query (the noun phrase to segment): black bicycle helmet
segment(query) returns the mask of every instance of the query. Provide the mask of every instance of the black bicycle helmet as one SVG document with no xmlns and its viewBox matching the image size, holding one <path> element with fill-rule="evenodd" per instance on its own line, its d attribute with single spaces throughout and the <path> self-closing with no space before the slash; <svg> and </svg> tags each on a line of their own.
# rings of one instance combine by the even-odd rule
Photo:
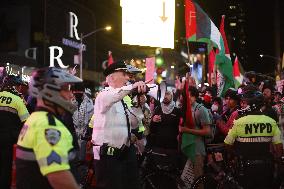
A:
<svg viewBox="0 0 284 189">
<path fill-rule="evenodd" d="M 6 75 L 8 76 L 5 76 L 3 80 L 1 85 L 1 89 L 13 89 L 14 86 L 20 85 L 24 83 L 21 78 L 20 76 L 10 75 Z"/>
<path fill-rule="evenodd" d="M 264 104 L 264 99 L 263 95 L 260 91 L 254 90 L 248 90 L 250 91 L 246 91 L 242 94 L 240 94 L 240 96 L 241 100 L 246 101 L 248 105 L 248 106 L 239 110 L 239 114 L 241 115 L 248 114 L 248 113 L 260 111 L 260 109 Z"/>
</svg>

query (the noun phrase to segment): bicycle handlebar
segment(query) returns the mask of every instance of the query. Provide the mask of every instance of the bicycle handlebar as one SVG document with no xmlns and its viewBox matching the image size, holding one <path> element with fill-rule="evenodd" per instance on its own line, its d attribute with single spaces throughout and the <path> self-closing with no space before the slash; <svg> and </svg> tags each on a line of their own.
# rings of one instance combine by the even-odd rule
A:
<svg viewBox="0 0 284 189">
<path fill-rule="evenodd" d="M 146 151 L 147 156 L 148 155 L 152 155 L 151 154 L 160 156 L 167 157 L 168 155 L 167 154 L 155 152 L 151 149 L 152 150 Z"/>
</svg>

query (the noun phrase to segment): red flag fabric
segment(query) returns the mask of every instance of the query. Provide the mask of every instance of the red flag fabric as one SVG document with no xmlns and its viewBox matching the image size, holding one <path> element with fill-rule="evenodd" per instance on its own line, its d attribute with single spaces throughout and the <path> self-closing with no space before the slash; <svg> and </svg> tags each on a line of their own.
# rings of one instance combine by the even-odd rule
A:
<svg viewBox="0 0 284 189">
<path fill-rule="evenodd" d="M 112 52 L 110 51 L 108 51 L 108 66 L 112 64 L 114 61 L 112 56 Z"/>
<path fill-rule="evenodd" d="M 213 47 L 209 54 L 208 67 L 208 71 L 209 73 L 213 73 L 215 60 L 216 59 L 216 55 L 214 50 Z"/>
<path fill-rule="evenodd" d="M 185 86 L 186 102 L 186 122 L 185 122 L 186 124 L 185 125 L 187 128 L 194 129 L 194 124 L 193 120 L 191 107 L 191 103 L 189 95 L 188 86 L 189 88 L 189 83 L 186 79 Z"/>
<path fill-rule="evenodd" d="M 189 0 L 185 0 L 185 18 L 186 34 L 186 39 L 189 39 L 195 36 L 196 36 L 196 13 L 194 4 L 190 1 Z"/>
<path fill-rule="evenodd" d="M 241 66 L 240 62 L 238 60 L 237 56 L 236 56 L 233 67 L 233 73 L 235 81 L 235 87 L 238 88 L 243 82 L 243 78 L 244 78 L 240 68 Z"/>
<path fill-rule="evenodd" d="M 237 56 L 236 56 L 233 67 L 233 73 L 234 77 L 236 77 L 240 76 L 240 72 L 238 59 Z"/>
<path fill-rule="evenodd" d="M 206 13 L 198 4 L 191 0 L 184 0 L 185 2 L 185 23 L 186 35 L 186 39 L 191 42 L 204 42 L 212 45 L 220 49 L 224 47 L 221 45 L 222 37 L 221 39 L 221 34 L 216 26 L 209 17 Z"/>
<path fill-rule="evenodd" d="M 215 76 L 211 74 L 214 74 L 214 65 L 216 57 L 216 55 L 214 49 L 215 48 L 212 48 L 208 56 L 208 69 L 209 79 L 208 79 L 210 87 L 212 84 L 212 76 Z"/>
<path fill-rule="evenodd" d="M 222 36 L 224 42 L 225 52 L 226 55 L 230 55 L 230 53 L 227 41 L 225 32 L 224 27 L 224 25 L 225 15 L 222 15 L 220 26 L 220 32 Z"/>
</svg>

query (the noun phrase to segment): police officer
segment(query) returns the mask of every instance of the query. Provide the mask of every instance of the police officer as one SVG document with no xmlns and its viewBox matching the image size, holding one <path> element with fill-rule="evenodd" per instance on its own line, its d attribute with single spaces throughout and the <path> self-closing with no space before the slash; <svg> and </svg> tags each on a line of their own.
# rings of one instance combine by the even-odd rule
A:
<svg viewBox="0 0 284 189">
<path fill-rule="evenodd" d="M 75 83 L 82 82 L 82 80 L 71 74 L 61 69 L 52 67 L 54 68 L 42 68 L 33 72 L 29 86 L 30 94 L 37 98 L 37 105 L 36 109 L 26 121 L 20 133 L 18 140 L 16 154 L 17 189 L 38 189 L 36 188 L 47 189 L 53 188 L 57 189 L 68 188 L 76 189 L 79 187 L 70 171 L 70 167 L 69 162 L 72 158 L 72 136 L 59 117 L 67 111 L 73 113 L 76 107 L 71 103 L 72 93 L 70 90 L 70 84 Z"/>
<path fill-rule="evenodd" d="M 146 86 L 144 82 L 140 81 L 130 85 L 125 86 L 129 79 L 127 67 L 123 61 L 119 61 L 108 66 L 104 72 L 107 82 L 109 86 L 100 92 L 97 96 L 95 101 L 94 112 L 95 120 L 94 118 L 92 141 L 94 145 L 94 165 L 96 181 L 96 188 L 99 189 L 133 189 L 140 188 L 140 184 L 138 178 L 138 169 L 136 155 L 136 150 L 134 146 L 130 144 L 131 132 L 130 134 L 131 125 L 130 125 L 133 119 L 132 114 L 129 113 L 127 105 L 123 100 L 124 97 L 132 92 L 132 90 L 137 88 L 139 94 L 146 92 Z"/>
<path fill-rule="evenodd" d="M 271 118 L 261 113 L 260 109 L 264 103 L 264 99 L 262 93 L 255 90 L 250 90 L 241 95 L 241 101 L 247 104 L 244 108 L 239 111 L 240 118 L 235 120 L 232 128 L 229 132 L 224 142 L 230 146 L 235 144 L 234 149 L 239 160 L 238 164 L 239 166 L 238 170 L 240 175 L 240 181 L 244 188 L 248 189 L 255 188 L 267 189 L 272 188 L 273 176 L 273 155 L 277 158 L 281 157 L 282 153 L 282 146 L 280 138 L 280 131 L 275 121 Z M 274 154 L 272 155 L 270 148 L 271 143 L 273 145 L 275 150 Z"/>
<path fill-rule="evenodd" d="M 25 120 L 28 118 L 29 114 L 27 109 L 22 98 L 20 97 L 18 92 L 13 88 L 18 84 L 17 77 L 10 75 L 5 76 L 1 85 L 0 96 L 0 121 L 1 119 L 0 128 L 0 178 L 1 188 L 6 189 L 10 189 L 11 181 L 11 175 L 13 155 L 13 144 L 15 144 L 19 133 Z"/>
</svg>

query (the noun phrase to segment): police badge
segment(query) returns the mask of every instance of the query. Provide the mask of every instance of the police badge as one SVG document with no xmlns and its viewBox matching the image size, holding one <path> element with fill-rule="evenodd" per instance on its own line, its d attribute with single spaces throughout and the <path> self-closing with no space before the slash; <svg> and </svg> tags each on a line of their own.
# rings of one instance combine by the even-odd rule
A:
<svg viewBox="0 0 284 189">
<path fill-rule="evenodd" d="M 52 146 L 57 144 L 60 139 L 61 135 L 61 132 L 59 130 L 53 129 L 45 129 L 45 137 L 49 144 L 53 145 Z"/>
</svg>

